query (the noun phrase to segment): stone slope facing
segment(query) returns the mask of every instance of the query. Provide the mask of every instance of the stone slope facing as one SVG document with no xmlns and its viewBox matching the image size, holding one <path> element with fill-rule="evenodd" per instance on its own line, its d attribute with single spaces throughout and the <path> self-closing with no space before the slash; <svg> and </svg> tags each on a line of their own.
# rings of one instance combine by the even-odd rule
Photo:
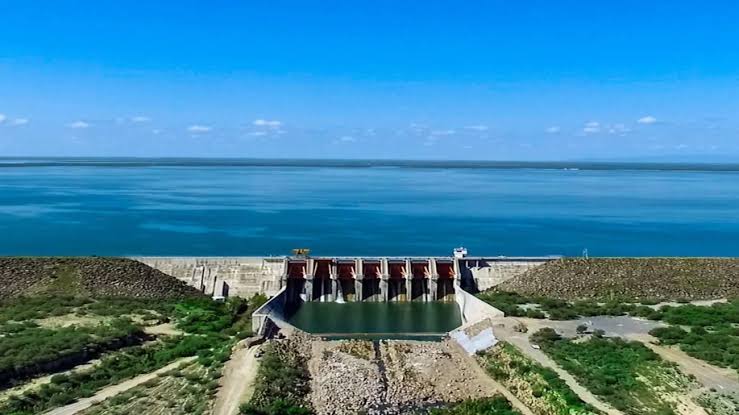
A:
<svg viewBox="0 0 739 415">
<path fill-rule="evenodd" d="M 174 298 L 201 295 L 199 291 L 174 278 L 137 261 L 121 258 L 75 257 L 0 257 L 0 298 L 40 295 L 65 295 L 108 296 L 152 298 Z"/>
<path fill-rule="evenodd" d="M 530 296 L 543 296 L 568 300 L 585 299 L 609 299 L 632 300 L 640 299 L 687 300 L 730 298 L 739 296 L 739 258 L 566 258 L 546 263 L 495 287 L 497 290 L 514 292 Z"/>
</svg>

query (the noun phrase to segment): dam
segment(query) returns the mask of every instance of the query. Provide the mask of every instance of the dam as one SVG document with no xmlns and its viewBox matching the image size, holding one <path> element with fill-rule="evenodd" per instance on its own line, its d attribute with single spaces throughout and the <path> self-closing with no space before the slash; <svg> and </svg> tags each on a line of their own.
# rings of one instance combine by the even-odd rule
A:
<svg viewBox="0 0 739 415">
<path fill-rule="evenodd" d="M 479 257 L 382 257 L 274 256 L 270 257 L 131 257 L 136 260 L 182 281 L 208 295 L 218 299 L 233 296 L 249 297 L 255 294 L 276 295 L 283 287 L 290 286 L 290 296 L 299 297 L 305 301 L 420 301 L 451 300 L 454 283 L 470 290 L 485 290 L 506 281 L 546 262 L 560 259 L 560 256 L 528 257 L 509 257 L 501 256 Z"/>
<path fill-rule="evenodd" d="M 214 299 L 224 299 L 230 296 L 250 297 L 255 294 L 266 294 L 272 298 L 253 314 L 252 323 L 254 331 L 262 334 L 274 328 L 298 329 L 328 338 L 407 338 L 438 339 L 457 329 L 491 317 L 501 317 L 503 313 L 469 293 L 492 287 L 549 261 L 559 260 L 558 256 L 536 257 L 470 257 L 464 256 L 436 257 L 337 257 L 295 255 L 279 257 L 145 257 L 133 258 L 191 285 Z"/>
</svg>

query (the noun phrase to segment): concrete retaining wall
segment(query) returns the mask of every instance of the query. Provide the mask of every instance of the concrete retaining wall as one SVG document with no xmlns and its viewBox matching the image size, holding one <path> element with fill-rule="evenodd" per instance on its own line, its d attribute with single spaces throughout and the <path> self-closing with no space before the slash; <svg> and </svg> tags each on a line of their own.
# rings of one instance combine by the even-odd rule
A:
<svg viewBox="0 0 739 415">
<path fill-rule="evenodd" d="M 475 281 L 479 290 L 485 290 L 502 283 L 540 265 L 544 264 L 547 260 L 538 259 L 534 260 L 515 260 L 493 259 L 475 259 L 473 260 L 461 260 L 461 273 L 470 272 Z"/>
<path fill-rule="evenodd" d="M 283 257 L 138 257 L 132 258 L 185 282 L 206 294 L 217 298 L 222 297 L 234 296 L 249 297 L 257 293 L 263 293 L 269 296 L 275 295 L 281 289 L 281 278 L 284 273 L 285 261 Z"/>
<path fill-rule="evenodd" d="M 503 317 L 504 313 L 501 311 L 462 289 L 460 286 L 455 284 L 455 299 L 459 307 L 463 322 L 463 326 L 469 323 L 473 323 L 481 321 L 488 318 Z"/>
<path fill-rule="evenodd" d="M 279 326 L 284 320 L 284 309 L 286 301 L 286 293 L 287 287 L 283 287 L 268 301 L 252 313 L 252 329 L 254 333 L 261 335 L 261 330 L 264 326 L 267 319 L 269 318 Z"/>
</svg>

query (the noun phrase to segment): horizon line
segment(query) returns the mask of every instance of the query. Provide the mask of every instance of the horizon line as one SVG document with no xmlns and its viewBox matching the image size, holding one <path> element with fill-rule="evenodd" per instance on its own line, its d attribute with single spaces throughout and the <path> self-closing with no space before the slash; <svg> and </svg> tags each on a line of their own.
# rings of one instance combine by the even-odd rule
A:
<svg viewBox="0 0 739 415">
<path fill-rule="evenodd" d="M 640 161 L 574 160 L 565 161 L 485 160 L 443 160 L 421 159 L 350 159 L 320 158 L 256 158 L 234 157 L 152 157 L 54 156 L 50 157 L 40 156 L 25 157 L 13 156 L 0 156 L 0 168 L 84 167 L 138 168 L 153 167 L 289 167 L 344 168 L 375 168 L 390 167 L 416 169 L 451 168 L 470 169 L 538 169 L 579 171 L 584 170 L 685 171 L 739 172 L 739 162 Z"/>
</svg>

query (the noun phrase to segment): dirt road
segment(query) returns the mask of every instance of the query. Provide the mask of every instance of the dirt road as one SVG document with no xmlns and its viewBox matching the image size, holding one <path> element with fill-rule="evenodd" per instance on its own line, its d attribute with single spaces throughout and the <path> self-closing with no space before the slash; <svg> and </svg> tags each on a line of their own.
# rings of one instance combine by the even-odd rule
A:
<svg viewBox="0 0 739 415">
<path fill-rule="evenodd" d="M 45 412 L 46 415 L 73 415 L 90 407 L 96 403 L 112 397 L 157 377 L 160 374 L 176 368 L 183 364 L 193 361 L 197 357 L 188 357 L 176 361 L 156 371 L 138 376 L 118 384 L 110 386 L 101 390 L 92 397 L 81 399 L 72 404 Z"/>
<path fill-rule="evenodd" d="M 236 415 L 241 403 L 248 401 L 253 391 L 253 386 L 257 373 L 258 365 L 256 353 L 260 346 L 256 346 L 249 348 L 239 347 L 237 351 L 233 353 L 230 360 L 225 364 L 220 382 L 220 387 L 217 395 L 213 415 Z"/>
<path fill-rule="evenodd" d="M 739 379 L 735 371 L 729 369 L 717 367 L 692 357 L 688 355 L 677 347 L 662 346 L 651 343 L 657 341 L 654 337 L 647 335 L 635 335 L 627 337 L 631 340 L 639 341 L 659 355 L 666 361 L 673 362 L 677 364 L 682 372 L 688 374 L 694 375 L 697 381 L 707 388 L 714 388 L 719 392 L 733 394 L 739 397 Z"/>
</svg>

